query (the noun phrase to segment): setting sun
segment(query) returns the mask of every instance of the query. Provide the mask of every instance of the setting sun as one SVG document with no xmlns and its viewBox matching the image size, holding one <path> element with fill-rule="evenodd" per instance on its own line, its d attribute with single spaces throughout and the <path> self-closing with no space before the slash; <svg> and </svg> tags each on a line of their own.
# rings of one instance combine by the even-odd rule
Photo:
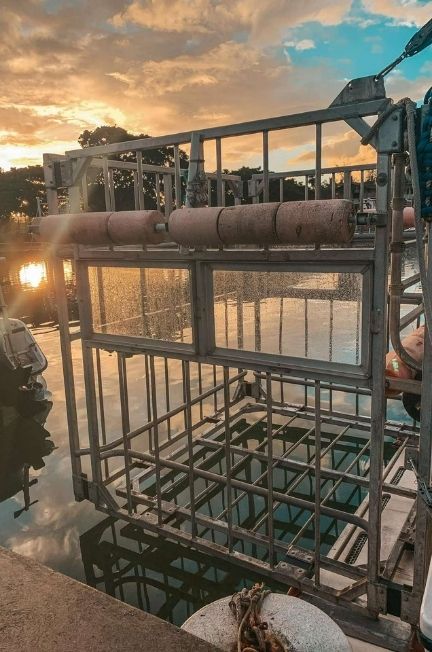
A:
<svg viewBox="0 0 432 652">
<path fill-rule="evenodd" d="M 46 280 L 46 267 L 44 263 L 29 263 L 21 267 L 19 271 L 19 278 L 21 285 L 30 287 L 35 288 L 39 287 L 42 281 Z"/>
</svg>

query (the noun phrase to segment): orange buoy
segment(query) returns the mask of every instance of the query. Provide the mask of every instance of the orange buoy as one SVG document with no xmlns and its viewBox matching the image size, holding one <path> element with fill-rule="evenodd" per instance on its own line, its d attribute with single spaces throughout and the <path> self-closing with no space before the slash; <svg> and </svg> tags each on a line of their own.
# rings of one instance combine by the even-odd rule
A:
<svg viewBox="0 0 432 652">
<path fill-rule="evenodd" d="M 414 379 L 416 375 L 417 371 L 402 361 L 395 351 L 391 351 L 386 354 L 385 376 L 402 379 Z M 401 342 L 403 347 L 412 358 L 421 365 L 423 360 L 424 352 L 424 325 L 420 327 L 405 337 Z M 396 390 L 387 390 L 386 394 L 388 398 L 396 396 L 401 392 Z"/>
</svg>

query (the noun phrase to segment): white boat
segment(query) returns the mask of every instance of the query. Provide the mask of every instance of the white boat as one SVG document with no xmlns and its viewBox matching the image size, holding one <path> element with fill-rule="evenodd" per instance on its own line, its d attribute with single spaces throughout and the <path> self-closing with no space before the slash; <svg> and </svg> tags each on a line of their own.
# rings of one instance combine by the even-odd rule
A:
<svg viewBox="0 0 432 652">
<path fill-rule="evenodd" d="M 9 318 L 7 314 L 7 307 L 0 287 L 0 405 L 14 407 L 23 416 L 37 417 L 38 414 L 47 413 L 51 405 L 51 394 L 47 389 L 45 380 L 42 375 L 48 364 L 47 360 L 26 324 L 19 319 Z"/>
</svg>

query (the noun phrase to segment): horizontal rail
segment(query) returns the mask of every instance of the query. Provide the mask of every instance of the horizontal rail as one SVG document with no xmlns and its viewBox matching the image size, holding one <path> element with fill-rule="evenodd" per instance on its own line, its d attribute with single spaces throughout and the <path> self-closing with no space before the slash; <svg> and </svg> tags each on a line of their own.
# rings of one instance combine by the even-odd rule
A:
<svg viewBox="0 0 432 652">
<path fill-rule="evenodd" d="M 348 172 L 376 170 L 376 164 L 359 164 L 359 165 L 327 167 L 321 169 L 321 174 L 334 174 Z M 289 178 L 297 176 L 304 176 L 313 177 L 315 174 L 315 168 L 311 169 L 276 172 L 269 172 L 269 179 L 280 179 Z M 259 180 L 263 178 L 263 173 L 256 173 L 251 176 L 251 180 Z"/>
<path fill-rule="evenodd" d="M 116 154 L 138 150 L 148 150 L 189 143 L 191 139 L 192 133 L 199 133 L 203 140 L 230 137 L 253 134 L 258 132 L 279 130 L 312 125 L 318 123 L 324 123 L 342 121 L 352 118 L 363 117 L 375 115 L 389 103 L 389 99 L 381 99 L 342 106 L 336 106 L 323 109 L 265 119 L 246 122 L 223 126 L 184 132 L 168 135 L 145 138 L 102 146 L 96 146 L 66 151 L 66 155 L 72 158 L 83 158 L 101 155 Z"/>
</svg>

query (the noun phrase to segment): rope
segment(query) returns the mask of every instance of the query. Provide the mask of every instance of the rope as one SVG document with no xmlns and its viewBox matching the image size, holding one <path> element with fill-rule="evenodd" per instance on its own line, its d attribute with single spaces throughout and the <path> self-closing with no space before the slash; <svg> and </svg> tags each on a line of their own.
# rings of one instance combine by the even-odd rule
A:
<svg viewBox="0 0 432 652">
<path fill-rule="evenodd" d="M 279 639 L 269 630 L 268 623 L 261 620 L 260 614 L 263 601 L 272 592 L 264 589 L 264 584 L 256 584 L 250 589 L 243 589 L 232 596 L 229 606 L 236 619 L 238 625 L 237 646 L 237 652 L 284 652 L 286 649 Z"/>
<path fill-rule="evenodd" d="M 432 208 L 424 207 L 427 212 L 423 215 L 423 210 L 421 184 L 421 177 L 419 168 L 418 151 L 421 153 L 421 160 L 422 166 L 425 166 L 425 160 L 424 153 L 430 151 L 430 143 L 426 148 L 425 137 L 423 133 L 418 144 L 416 141 L 416 104 L 408 99 L 404 100 L 407 119 L 408 149 L 409 149 L 414 202 L 415 228 L 416 242 L 418 254 L 420 277 L 423 295 L 424 312 L 427 329 L 431 343 L 432 343 L 432 302 L 424 252 L 423 236 L 424 232 L 424 225 L 422 221 L 422 217 L 432 215 Z M 429 132 L 432 125 L 432 116 L 430 115 L 426 121 L 429 125 Z M 426 167 L 423 173 L 427 175 L 430 168 Z"/>
<path fill-rule="evenodd" d="M 425 259 L 423 242 L 424 226 L 422 218 L 432 222 L 432 143 L 430 139 L 432 131 L 432 88 L 425 96 L 425 104 L 429 104 L 429 112 L 423 119 L 421 131 L 416 138 L 416 104 L 409 98 L 404 98 L 392 105 L 380 115 L 367 134 L 362 138 L 361 143 L 366 146 L 377 133 L 380 127 L 397 108 L 405 108 L 407 122 L 408 148 L 409 152 L 414 200 L 415 228 L 416 242 L 418 253 L 420 277 L 423 295 L 425 320 L 430 340 L 432 345 L 432 299 Z"/>
</svg>

